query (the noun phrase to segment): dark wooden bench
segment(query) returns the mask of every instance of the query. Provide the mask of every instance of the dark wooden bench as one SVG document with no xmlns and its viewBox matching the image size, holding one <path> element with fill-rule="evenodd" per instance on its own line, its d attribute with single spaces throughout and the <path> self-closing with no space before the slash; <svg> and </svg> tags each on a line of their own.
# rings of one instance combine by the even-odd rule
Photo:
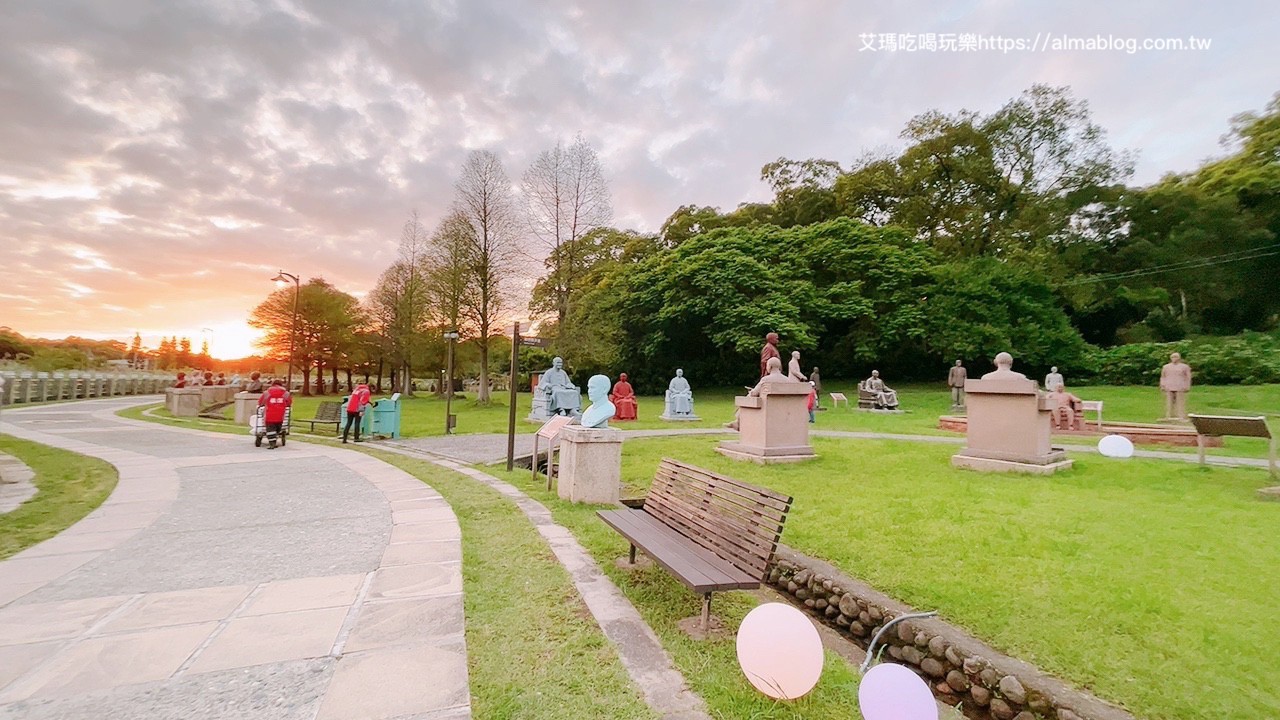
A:
<svg viewBox="0 0 1280 720">
<path fill-rule="evenodd" d="M 313 419 L 298 421 L 308 423 L 313 433 L 317 424 L 332 424 L 335 429 L 335 435 L 339 434 L 342 411 L 342 403 L 335 401 L 321 401 L 318 405 Z"/>
<path fill-rule="evenodd" d="M 716 591 L 758 588 L 765 579 L 793 498 L 664 457 L 641 508 L 599 511 L 599 517 L 630 542 L 630 560 L 634 565 L 637 548 L 703 598 L 701 618 L 703 631 L 708 630 L 711 594 Z"/>
</svg>

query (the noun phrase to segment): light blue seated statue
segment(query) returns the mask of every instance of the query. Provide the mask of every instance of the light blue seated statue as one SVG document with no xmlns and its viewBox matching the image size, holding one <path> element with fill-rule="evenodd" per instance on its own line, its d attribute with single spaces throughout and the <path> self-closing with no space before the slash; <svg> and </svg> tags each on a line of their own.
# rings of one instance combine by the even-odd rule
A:
<svg viewBox="0 0 1280 720">
<path fill-rule="evenodd" d="M 607 428 L 609 419 L 613 418 L 616 412 L 616 407 L 609 399 L 608 395 L 611 387 L 611 383 L 608 377 L 603 375 L 594 375 L 589 379 L 587 388 L 588 396 L 592 404 L 583 412 L 579 422 L 583 427 L 600 428 Z"/>
<path fill-rule="evenodd" d="M 557 356 L 553 361 L 553 366 L 542 375 L 538 385 L 538 392 L 546 398 L 546 415 L 575 415 L 580 412 L 581 404 L 580 389 L 570 381 L 568 374 L 563 370 L 563 359 Z"/>
<path fill-rule="evenodd" d="M 676 369 L 676 375 L 670 382 L 665 395 L 664 412 L 661 419 L 698 419 L 693 410 L 693 396 L 688 380 L 684 378 L 682 369 Z"/>
</svg>

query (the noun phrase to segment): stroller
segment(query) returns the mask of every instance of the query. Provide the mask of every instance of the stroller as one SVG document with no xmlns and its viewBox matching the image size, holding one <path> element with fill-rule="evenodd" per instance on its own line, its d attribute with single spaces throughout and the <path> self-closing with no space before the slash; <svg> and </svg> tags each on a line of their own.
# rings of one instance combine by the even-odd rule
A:
<svg viewBox="0 0 1280 720">
<path fill-rule="evenodd" d="M 275 449 L 278 445 L 282 447 L 286 444 L 288 435 L 290 431 L 291 408 L 286 408 L 283 422 L 279 424 L 269 424 L 264 421 L 265 407 L 259 406 L 253 419 L 249 430 L 254 436 L 254 447 L 261 447 L 265 438 L 268 443 L 268 449 Z"/>
</svg>

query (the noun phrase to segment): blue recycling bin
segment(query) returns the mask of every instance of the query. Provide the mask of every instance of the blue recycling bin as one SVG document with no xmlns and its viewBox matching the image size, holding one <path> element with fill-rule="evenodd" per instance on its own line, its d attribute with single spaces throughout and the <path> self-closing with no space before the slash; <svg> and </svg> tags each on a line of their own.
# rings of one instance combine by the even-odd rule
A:
<svg viewBox="0 0 1280 720">
<path fill-rule="evenodd" d="M 388 437 L 394 439 L 400 438 L 401 412 L 401 393 L 394 393 L 391 397 L 374 401 L 366 417 L 370 424 L 368 431 L 371 435 Z"/>
</svg>

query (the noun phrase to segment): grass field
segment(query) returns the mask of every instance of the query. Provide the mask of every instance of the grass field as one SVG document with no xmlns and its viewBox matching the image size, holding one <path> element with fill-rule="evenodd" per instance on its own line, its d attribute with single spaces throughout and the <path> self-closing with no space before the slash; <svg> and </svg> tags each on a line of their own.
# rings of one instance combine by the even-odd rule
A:
<svg viewBox="0 0 1280 720">
<path fill-rule="evenodd" d="M 951 449 L 903 442 L 814 440 L 820 458 L 810 463 L 764 467 L 731 461 L 713 452 L 714 439 L 702 437 L 631 440 L 624 445 L 623 475 L 630 495 L 643 493 L 661 456 L 671 456 L 796 496 L 783 541 L 828 561 L 917 607 L 940 610 L 943 616 L 1011 654 L 1125 706 L 1144 719 L 1280 718 L 1280 698 L 1272 682 L 1280 599 L 1280 504 L 1256 501 L 1254 490 L 1270 483 L 1265 472 L 1254 469 L 1206 469 L 1179 463 L 1078 456 L 1075 470 L 1048 478 L 978 474 L 949 467 Z M 659 632 L 668 632 L 672 619 L 694 614 L 697 599 L 660 578 L 623 582 Z M 572 527 L 605 567 L 627 547 L 585 508 L 566 506 L 553 502 L 558 520 Z M 508 478 L 534 494 L 542 494 L 523 473 Z M 735 619 L 736 605 L 719 607 Z"/>
<path fill-rule="evenodd" d="M 904 386 L 898 389 L 904 414 L 893 415 L 834 409 L 818 413 L 815 429 L 957 436 L 937 428 L 937 418 L 950 410 L 950 392 L 937 384 Z M 1280 433 L 1280 385 L 1256 386 L 1197 386 L 1189 396 L 1189 412 L 1213 414 L 1270 415 L 1273 432 Z M 663 405 L 662 397 L 640 397 L 639 421 L 613 424 L 623 429 L 692 428 L 720 427 L 734 418 L 733 389 L 721 388 L 695 392 L 695 411 L 703 420 L 677 424 L 659 420 Z M 1079 397 L 1105 402 L 1105 420 L 1155 422 L 1163 413 L 1163 395 L 1154 387 L 1071 387 Z M 493 406 L 479 407 L 471 399 L 455 400 L 452 411 L 458 416 L 457 433 L 506 433 L 508 424 L 507 397 L 504 393 Z M 425 394 L 403 401 L 402 434 L 407 437 L 444 435 L 445 401 Z M 1266 441 L 1246 438 L 1224 438 L 1224 448 L 1210 451 L 1215 454 L 1266 457 Z M 338 398 L 296 397 L 294 414 L 298 418 L 312 418 L 319 402 Z M 531 395 L 518 395 L 517 433 L 531 432 L 536 426 L 523 421 L 530 409 Z M 843 391 L 856 399 L 856 382 L 836 382 L 824 383 L 827 391 Z M 1088 439 L 1077 439 L 1081 444 L 1088 444 Z M 829 397 L 823 403 L 830 408 Z"/>
<path fill-rule="evenodd" d="M 50 447 L 0 434 L 0 451 L 15 456 L 29 466 L 36 473 L 33 482 L 38 490 L 36 495 L 13 511 L 0 516 L 0 560 L 11 556 L 60 532 L 81 519 L 104 501 L 115 487 L 118 477 L 114 468 L 106 462 L 68 451 Z"/>
</svg>

